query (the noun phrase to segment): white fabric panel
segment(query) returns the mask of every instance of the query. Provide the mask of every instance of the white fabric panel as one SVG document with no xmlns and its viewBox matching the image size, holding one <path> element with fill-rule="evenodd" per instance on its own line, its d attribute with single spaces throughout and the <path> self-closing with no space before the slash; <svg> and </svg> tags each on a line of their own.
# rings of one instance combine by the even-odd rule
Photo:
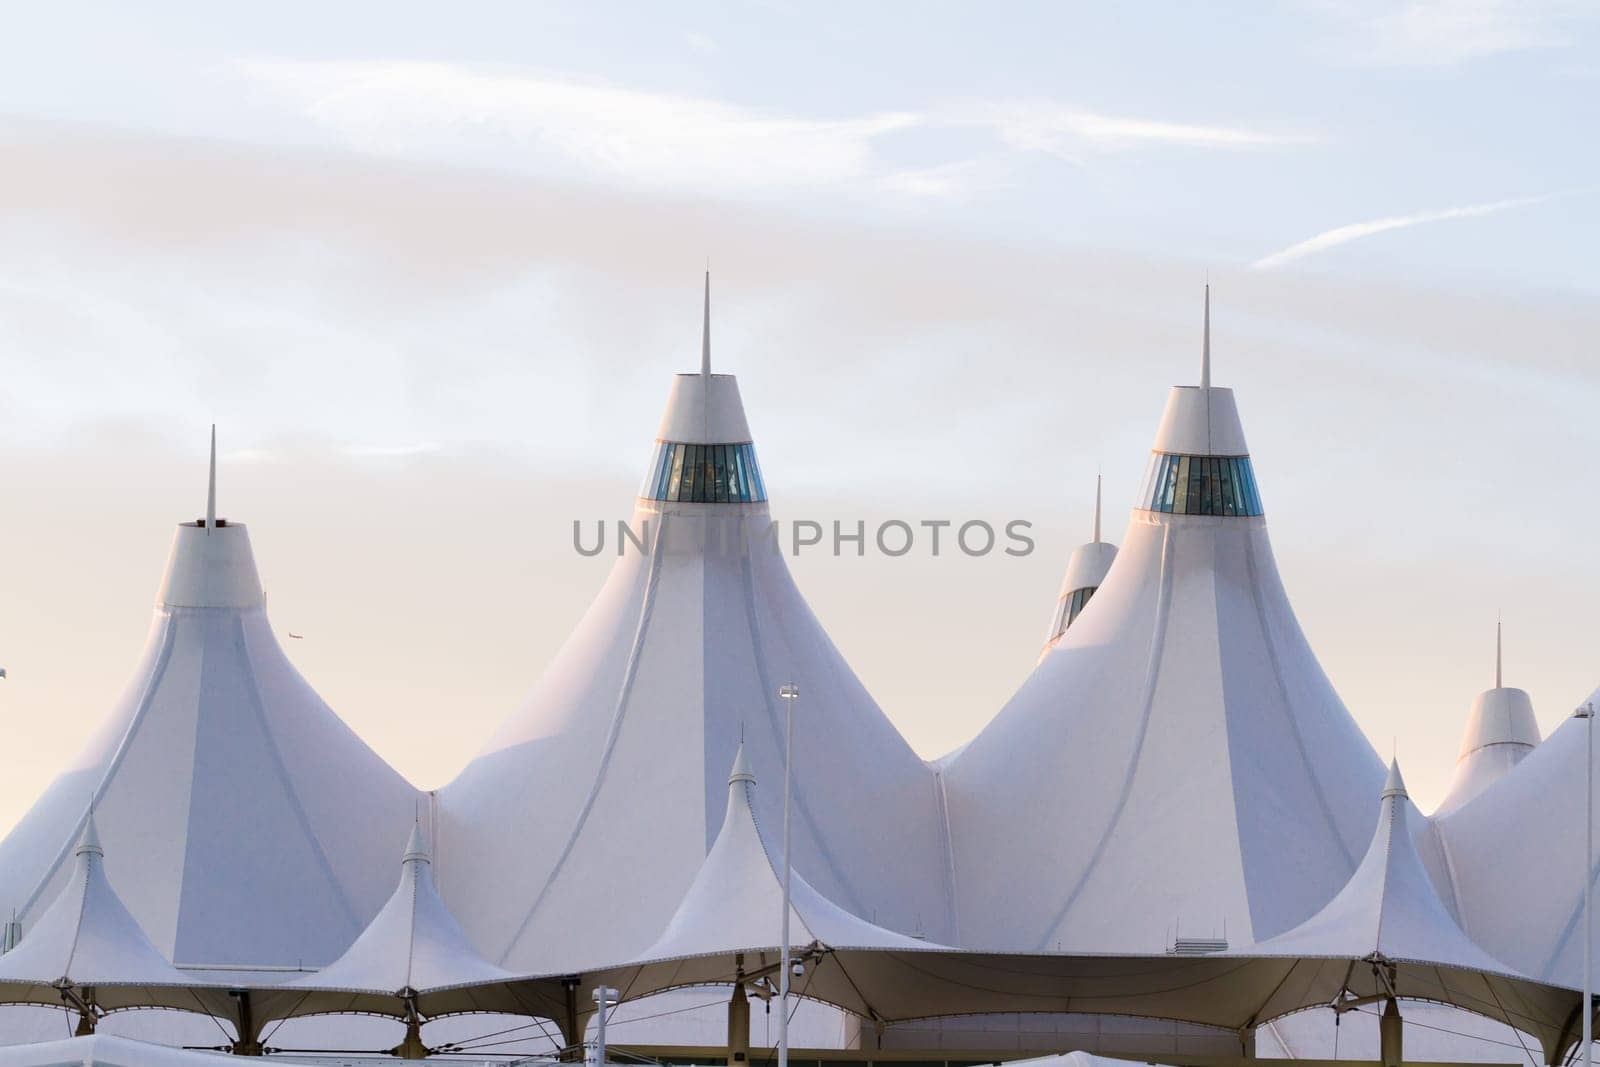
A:
<svg viewBox="0 0 1600 1067">
<path fill-rule="evenodd" d="M 438 896 L 432 880 L 430 859 L 422 842 L 420 827 L 414 827 L 405 851 L 400 878 L 392 896 L 343 956 L 318 972 L 291 984 L 298 987 L 353 990 L 393 994 L 407 988 L 419 989 L 476 982 L 495 982 L 510 978 L 510 974 L 482 959 L 470 945 L 458 924 Z"/>
<path fill-rule="evenodd" d="M 420 795 L 374 754 L 322 702 L 284 657 L 258 601 L 237 589 L 239 575 L 256 573 L 243 525 L 213 530 L 179 526 L 162 596 L 185 599 L 171 590 L 223 591 L 230 606 L 190 607 L 160 604 L 137 675 L 120 704 L 75 762 L 0 846 L 0 905 L 18 906 L 26 943 L 39 912 L 64 881 L 72 844 L 92 798 L 106 844 L 115 855 L 139 857 L 139 864 L 111 871 L 114 886 L 162 954 L 186 964 L 262 966 L 313 965 L 338 955 L 385 900 L 391 885 L 385 840 L 402 840 Z"/>
<path fill-rule="evenodd" d="M 725 819 L 714 844 L 659 941 L 640 955 L 643 960 L 734 953 L 747 949 L 781 949 L 782 878 L 781 823 L 775 847 L 767 844 L 751 802 L 758 789 L 740 750 L 728 786 Z M 802 876 L 791 876 L 790 945 L 805 945 L 817 940 L 832 947 L 923 949 L 926 943 L 877 927 L 843 910 L 812 887 Z"/>
<path fill-rule="evenodd" d="M 0 1047 L 0 1067 L 226 1067 L 235 1062 L 233 1057 L 218 1053 L 186 1050 L 110 1035 L 95 1034 L 87 1036 L 4 1047 Z"/>
<path fill-rule="evenodd" d="M 0 981 L 50 983 L 66 977 L 78 985 L 120 982 L 151 982 L 159 984 L 183 984 L 188 981 L 159 954 L 108 884 L 103 869 L 103 855 L 91 820 L 86 826 L 69 875 L 58 896 L 51 901 L 23 942 L 0 958 Z"/>
<path fill-rule="evenodd" d="M 1584 865 L 1585 721 L 1569 718 L 1516 766 L 1472 800 L 1436 818 L 1454 872 L 1464 926 L 1476 942 L 1499 959 L 1534 977 L 1575 987 L 1581 985 L 1582 959 L 1581 923 Z"/>
<path fill-rule="evenodd" d="M 766 505 L 657 504 L 640 500 L 632 526 L 670 540 L 647 556 L 631 547 L 524 707 L 440 796 L 444 830 L 438 872 L 443 894 L 487 958 L 528 973 L 631 958 L 658 937 L 703 862 L 727 803 L 722 773 L 743 734 L 752 765 L 765 781 L 782 781 L 784 708 L 775 691 L 791 679 L 801 686 L 795 733 L 795 869 L 829 899 L 882 925 L 938 938 L 951 928 L 946 849 L 938 815 L 935 779 L 865 692 L 799 594 L 782 558 L 762 539 L 769 521 Z M 691 433 L 682 405 L 700 377 L 680 376 L 664 424 L 676 435 Z M 776 801 L 764 794 L 755 801 L 762 820 L 776 820 Z M 738 401 L 731 377 L 711 376 L 718 395 Z"/>
<path fill-rule="evenodd" d="M 1136 510 L 1115 561 L 1088 606 L 991 723 L 962 750 L 943 761 L 955 845 L 961 944 L 978 950 L 1157 951 L 1177 933 L 1244 940 L 1279 933 L 1311 915 L 1343 885 L 1363 852 L 1383 767 L 1340 701 L 1304 638 L 1282 586 L 1261 517 L 1165 515 Z M 1160 450 L 1243 455 L 1244 441 L 1230 391 L 1175 388 L 1156 441 Z"/>
<path fill-rule="evenodd" d="M 1384 791 L 1378 822 L 1366 854 L 1345 887 L 1315 915 L 1293 929 L 1243 950 L 1251 956 L 1294 956 L 1362 959 L 1375 952 L 1390 960 L 1419 961 L 1467 970 L 1521 977 L 1514 969 L 1474 944 L 1457 923 L 1424 866 L 1413 839 L 1413 831 L 1425 821 L 1406 795 L 1397 764 Z"/>
</svg>

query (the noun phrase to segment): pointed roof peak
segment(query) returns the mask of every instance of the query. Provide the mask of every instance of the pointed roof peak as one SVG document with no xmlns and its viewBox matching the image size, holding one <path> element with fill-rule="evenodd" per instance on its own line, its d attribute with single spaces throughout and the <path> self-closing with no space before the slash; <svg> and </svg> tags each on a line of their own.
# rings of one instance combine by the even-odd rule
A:
<svg viewBox="0 0 1600 1067">
<path fill-rule="evenodd" d="M 431 864 L 431 857 L 426 845 L 419 822 L 414 822 L 402 860 L 402 864 L 418 861 Z"/>
<path fill-rule="evenodd" d="M 1097 471 L 1093 529 L 1093 543 L 1101 543 L 1102 495 L 1102 475 Z"/>
<path fill-rule="evenodd" d="M 1393 797 L 1408 798 L 1408 793 L 1401 772 L 1397 757 L 1391 761 L 1386 782 L 1381 796 L 1384 800 Z"/>
<path fill-rule="evenodd" d="M 704 278 L 703 320 L 701 364 L 700 373 L 704 376 L 711 375 L 710 350 L 710 273 L 708 264 Z"/>
<path fill-rule="evenodd" d="M 1502 633 L 1502 622 L 1497 612 L 1496 631 L 1495 662 L 1495 683 L 1494 688 L 1498 689 L 1503 688 L 1503 656 Z"/>
<path fill-rule="evenodd" d="M 749 766 L 745 752 L 745 747 L 741 738 L 730 773 L 729 782 L 730 787 L 739 782 L 747 782 L 753 785 L 757 781 Z"/>
<path fill-rule="evenodd" d="M 1210 316 L 1210 287 L 1208 281 L 1204 288 L 1203 334 L 1202 363 L 1200 381 L 1200 389 L 1209 390 L 1211 385 L 1211 339 Z"/>
<path fill-rule="evenodd" d="M 217 463 L 216 440 L 216 427 L 214 422 L 211 427 L 210 442 L 208 487 L 207 504 L 205 527 L 208 533 L 216 527 L 216 479 Z"/>
<path fill-rule="evenodd" d="M 88 811 L 75 851 L 75 855 L 81 856 L 85 855 L 104 856 L 104 851 L 101 845 L 95 822 L 93 807 L 91 806 Z"/>
</svg>

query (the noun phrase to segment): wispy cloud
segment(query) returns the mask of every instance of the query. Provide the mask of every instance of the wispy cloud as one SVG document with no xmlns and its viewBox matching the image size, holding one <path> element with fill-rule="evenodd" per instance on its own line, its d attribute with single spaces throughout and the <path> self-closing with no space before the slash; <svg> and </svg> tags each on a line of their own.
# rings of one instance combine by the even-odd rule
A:
<svg viewBox="0 0 1600 1067">
<path fill-rule="evenodd" d="M 974 188 L 973 174 L 996 166 L 957 150 L 957 157 L 910 168 L 895 160 L 887 138 L 912 129 L 992 137 L 1014 154 L 1043 154 L 1078 163 L 1089 157 L 1149 148 L 1244 149 L 1304 144 L 1318 139 L 1302 132 L 1108 114 L 1050 101 L 984 102 L 828 118 L 787 115 L 702 97 L 627 88 L 556 75 L 434 62 L 236 60 L 238 73 L 294 103 L 304 115 L 358 150 L 541 172 L 571 171 L 645 186 L 713 192 L 745 192 L 846 185 L 926 198 L 951 197 Z"/>
<path fill-rule="evenodd" d="M 1328 230 L 1255 261 L 1251 269 L 1269 270 L 1356 240 L 1382 233 L 1430 223 L 1491 215 L 1506 210 L 1535 205 L 1548 201 L 1558 193 L 1539 196 L 1509 199 L 1439 210 L 1392 216 L 1348 224 Z"/>
<path fill-rule="evenodd" d="M 838 120 L 795 118 L 700 98 L 441 63 L 400 61 L 326 62 L 251 60 L 236 64 L 244 75 L 296 100 L 310 117 L 360 148 L 397 155 L 449 155 L 475 163 L 473 152 L 505 163 L 512 152 L 522 164 L 570 162 L 635 183 L 673 187 L 766 188 L 824 183 L 863 176 L 873 169 L 871 142 L 880 135 L 915 124 L 917 115 L 884 113 Z"/>
<path fill-rule="evenodd" d="M 1350 24 L 1359 39 L 1356 57 L 1365 62 L 1391 65 L 1449 66 L 1491 56 L 1537 48 L 1558 47 L 1568 42 L 1573 23 L 1594 16 L 1594 8 L 1570 0 L 1381 0 L 1339 0 L 1322 6 Z"/>
<path fill-rule="evenodd" d="M 1022 151 L 1039 152 L 1076 162 L 1090 154 L 1165 146 L 1206 149 L 1248 149 L 1303 145 L 1317 142 L 1321 137 L 1303 131 L 1259 129 L 1233 125 L 1203 124 L 1099 113 L 1047 102 L 1016 102 L 1000 105 L 989 105 L 973 109 L 966 120 L 991 126 L 1005 144 Z"/>
</svg>

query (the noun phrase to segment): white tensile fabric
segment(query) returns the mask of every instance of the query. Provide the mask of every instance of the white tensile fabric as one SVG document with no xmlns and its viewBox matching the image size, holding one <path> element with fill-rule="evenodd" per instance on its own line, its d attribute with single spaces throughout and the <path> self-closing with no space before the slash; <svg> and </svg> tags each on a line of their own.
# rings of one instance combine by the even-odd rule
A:
<svg viewBox="0 0 1600 1067">
<path fill-rule="evenodd" d="M 528 700 L 440 797 L 441 831 L 436 845 L 442 891 L 472 938 L 491 960 L 520 971 L 551 973 L 633 958 L 660 934 L 703 862 L 724 814 L 725 772 L 743 735 L 750 764 L 765 782 L 782 779 L 785 710 L 777 689 L 792 680 L 802 689 L 795 711 L 794 868 L 831 901 L 886 928 L 943 939 L 950 934 L 948 862 L 935 777 L 885 717 L 837 651 L 796 587 L 777 547 L 765 538 L 770 518 L 766 503 L 677 503 L 639 499 L 631 526 L 649 550 L 628 546 L 590 609 Z M 732 376 L 683 375 L 674 390 L 662 431 L 733 444 L 748 434 Z M 780 800 L 768 790 L 755 801 L 764 824 L 776 822 Z"/>
<path fill-rule="evenodd" d="M 289 985 L 293 988 L 357 991 L 396 996 L 405 991 L 509 979 L 511 974 L 480 957 L 436 892 L 431 873 L 431 860 L 424 844 L 420 825 L 414 825 L 402 861 L 400 878 L 393 895 L 345 953 L 326 967 Z"/>
<path fill-rule="evenodd" d="M 1497 686 L 1477 696 L 1472 706 L 1457 763 L 1445 797 L 1434 811 L 1435 817 L 1455 810 L 1483 791 L 1523 760 L 1540 742 L 1540 734 L 1529 695 L 1522 689 Z"/>
<path fill-rule="evenodd" d="M 781 929 L 782 898 L 781 843 L 770 849 L 760 829 L 751 801 L 758 790 L 741 744 L 728 781 L 728 799 L 722 828 L 698 873 L 661 937 L 640 958 L 654 960 L 719 954 L 728 955 L 747 950 L 779 950 L 782 944 Z M 925 942 L 876 926 L 845 911 L 796 874 L 791 876 L 790 945 L 818 943 L 834 948 L 874 948 L 918 950 L 930 947 Z"/>
<path fill-rule="evenodd" d="M 1581 984 L 1585 813 L 1586 722 L 1570 717 L 1511 770 L 1467 803 L 1434 818 L 1450 855 L 1464 928 L 1487 951 L 1532 977 L 1576 987 Z M 1586 871 L 1591 879 L 1597 875 L 1592 863 Z M 1588 700 L 1600 700 L 1600 690 Z"/>
<path fill-rule="evenodd" d="M 382 904 L 391 887 L 391 857 L 383 842 L 403 838 L 419 794 L 340 721 L 288 662 L 269 625 L 245 526 L 236 523 L 206 527 L 203 522 L 179 525 L 144 655 L 126 695 L 67 771 L 63 772 L 0 845 L 0 910 L 16 909 L 27 942 L 32 924 L 69 875 L 73 845 L 90 802 L 100 811 L 100 834 L 115 856 L 128 857 L 110 875 L 118 893 L 160 952 L 180 964 L 204 966 L 315 966 L 338 956 Z"/>
<path fill-rule="evenodd" d="M 0 959 L 0 1003 L 63 1004 L 74 989 L 81 999 L 107 1011 L 132 1006 L 161 1006 L 203 1010 L 216 1002 L 191 992 L 195 979 L 178 971 L 154 947 L 108 883 L 94 817 L 89 814 L 75 848 L 73 862 L 57 896 L 42 911 L 28 936 Z"/>
<path fill-rule="evenodd" d="M 1431 833 L 1431 827 L 1409 798 L 1396 762 L 1385 784 L 1377 826 L 1365 856 L 1345 887 L 1328 904 L 1296 928 L 1242 950 L 1245 957 L 1297 957 L 1297 967 L 1263 1008 L 1267 1018 L 1283 1014 L 1297 1006 L 1288 1000 L 1331 1003 L 1341 998 L 1395 995 L 1450 1004 L 1494 1019 L 1537 1037 L 1550 1052 L 1568 1040 L 1575 1001 L 1571 993 L 1528 978 L 1485 951 L 1465 933 L 1426 867 L 1416 845 L 1417 837 Z"/>
<path fill-rule="evenodd" d="M 226 1067 L 237 1062 L 235 1058 L 226 1054 L 182 1049 L 111 1035 L 94 1034 L 66 1039 L 0 1047 L 0 1067 Z"/>
<path fill-rule="evenodd" d="M 1115 562 L 1091 602 L 991 723 L 943 768 L 955 846 L 955 877 L 961 945 L 1021 951 L 1160 952 L 1183 932 L 1226 937 L 1236 944 L 1282 932 L 1310 915 L 1342 887 L 1362 854 L 1383 769 L 1371 746 L 1340 702 L 1300 630 L 1275 566 L 1263 518 L 1246 515 L 1178 515 L 1136 509 Z M 1181 451 L 1220 442 L 1231 456 L 1244 450 L 1231 390 L 1174 388 L 1156 442 L 1158 452 Z"/>
</svg>

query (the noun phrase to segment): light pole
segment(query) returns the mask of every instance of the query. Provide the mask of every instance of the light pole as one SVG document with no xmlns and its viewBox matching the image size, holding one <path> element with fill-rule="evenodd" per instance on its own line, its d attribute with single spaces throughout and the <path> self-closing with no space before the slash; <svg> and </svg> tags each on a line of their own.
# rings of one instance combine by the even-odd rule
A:
<svg viewBox="0 0 1600 1067">
<path fill-rule="evenodd" d="M 601 985 L 593 990 L 592 996 L 597 1006 L 597 1033 L 595 1063 L 597 1067 L 605 1067 L 607 1054 L 606 1047 L 606 1029 L 608 1008 L 618 1002 L 618 990 Z"/>
<path fill-rule="evenodd" d="M 1592 995 L 1592 933 L 1591 918 L 1593 885 L 1592 878 L 1593 856 L 1593 769 L 1594 765 L 1593 734 L 1595 710 L 1591 701 L 1576 710 L 1575 717 L 1585 720 L 1586 740 L 1586 846 L 1584 856 L 1583 925 L 1583 998 L 1582 1025 L 1583 1060 L 1584 1067 L 1592 1067 L 1591 1061 L 1593 1000 Z"/>
<path fill-rule="evenodd" d="M 783 857 L 780 983 L 780 1005 L 778 1067 L 788 1067 L 789 1042 L 788 1038 L 789 1000 L 791 970 L 790 934 L 791 886 L 791 829 L 793 738 L 793 709 L 799 694 L 798 686 L 791 682 L 780 687 L 778 694 L 786 703 L 786 730 L 783 821 Z"/>
</svg>

